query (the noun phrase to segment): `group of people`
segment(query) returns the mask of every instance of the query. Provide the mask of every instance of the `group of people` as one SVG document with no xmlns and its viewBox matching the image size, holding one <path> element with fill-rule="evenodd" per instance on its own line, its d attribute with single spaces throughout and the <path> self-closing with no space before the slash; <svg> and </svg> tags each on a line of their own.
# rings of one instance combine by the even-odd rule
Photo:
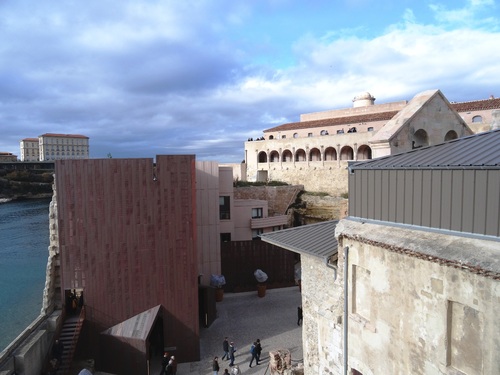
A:
<svg viewBox="0 0 500 375">
<path fill-rule="evenodd" d="M 83 291 L 81 291 L 79 295 L 77 294 L 76 289 L 74 289 L 68 293 L 66 297 L 66 303 L 67 313 L 72 314 L 73 314 L 79 311 L 84 305 L 84 300 Z"/>
<path fill-rule="evenodd" d="M 170 356 L 168 352 L 165 352 L 163 357 L 162 359 L 161 370 L 160 375 L 175 375 L 177 371 L 177 362 L 174 355 Z"/>
<path fill-rule="evenodd" d="M 220 360 L 230 360 L 229 367 L 233 367 L 234 366 L 236 348 L 234 342 L 229 341 L 228 337 L 225 337 L 222 344 L 224 353 Z M 250 348 L 251 359 L 249 365 L 250 369 L 255 360 L 256 365 L 259 365 L 262 349 L 260 339 L 255 340 Z M 213 360 L 212 367 L 214 375 L 218 375 L 220 369 L 219 360 L 217 356 Z M 223 374 L 230 374 L 229 370 L 226 368 Z"/>
</svg>

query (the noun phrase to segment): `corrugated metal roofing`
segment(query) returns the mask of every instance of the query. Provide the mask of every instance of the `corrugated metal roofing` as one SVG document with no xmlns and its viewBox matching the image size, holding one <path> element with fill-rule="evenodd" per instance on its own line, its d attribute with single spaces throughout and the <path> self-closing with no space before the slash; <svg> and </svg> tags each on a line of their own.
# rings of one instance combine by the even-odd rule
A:
<svg viewBox="0 0 500 375">
<path fill-rule="evenodd" d="M 490 131 L 452 140 L 441 144 L 426 147 L 412 150 L 404 153 L 379 158 L 368 161 L 354 163 L 349 166 L 350 170 L 363 169 L 403 169 L 407 168 L 420 169 L 442 168 L 453 169 L 479 168 L 486 169 L 496 169 L 500 168 L 500 129 Z"/>
<path fill-rule="evenodd" d="M 303 253 L 319 257 L 326 260 L 331 256 L 337 252 L 338 243 L 335 237 L 335 229 L 338 221 L 328 221 L 278 231 L 267 233 L 260 235 L 262 240 L 269 243 L 297 253 Z"/>
</svg>

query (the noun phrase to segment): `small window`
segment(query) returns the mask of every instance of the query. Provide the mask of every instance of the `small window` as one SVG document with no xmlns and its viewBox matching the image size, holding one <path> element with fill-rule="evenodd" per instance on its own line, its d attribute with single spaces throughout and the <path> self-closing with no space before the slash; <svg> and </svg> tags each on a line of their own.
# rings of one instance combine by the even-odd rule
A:
<svg viewBox="0 0 500 375">
<path fill-rule="evenodd" d="M 337 134 L 344 134 L 344 129 L 339 129 L 341 130 L 337 130 Z"/>
<path fill-rule="evenodd" d="M 374 131 L 374 128 L 373 127 L 369 127 L 368 126 L 367 131 L 370 132 Z"/>
<path fill-rule="evenodd" d="M 228 196 L 220 196 L 219 198 L 220 216 L 220 220 L 229 220 L 230 218 L 230 197 Z"/>
<path fill-rule="evenodd" d="M 252 208 L 252 219 L 262 218 L 263 216 L 263 209 L 261 208 Z"/>
<path fill-rule="evenodd" d="M 320 133 L 320 135 L 325 136 L 323 135 L 328 135 L 329 134 L 327 130 L 322 130 Z"/>
<path fill-rule="evenodd" d="M 275 138 L 273 137 L 275 136 L 271 135 L 269 136 L 269 140 L 271 140 Z"/>
<path fill-rule="evenodd" d="M 313 137 L 313 133 L 308 133 L 308 137 Z"/>
<path fill-rule="evenodd" d="M 284 139 L 286 138 L 286 135 L 282 135 L 281 138 Z"/>
<path fill-rule="evenodd" d="M 298 138 L 298 133 L 294 133 L 293 136 L 293 138 Z"/>
<path fill-rule="evenodd" d="M 483 121 L 482 116 L 477 115 L 479 116 L 475 116 L 472 118 L 472 122 L 475 123 L 482 123 Z"/>
</svg>

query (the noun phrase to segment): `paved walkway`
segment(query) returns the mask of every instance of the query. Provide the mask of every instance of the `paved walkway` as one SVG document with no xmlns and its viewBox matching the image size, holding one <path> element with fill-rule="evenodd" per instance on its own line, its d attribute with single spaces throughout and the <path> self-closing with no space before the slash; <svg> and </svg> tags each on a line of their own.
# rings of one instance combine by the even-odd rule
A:
<svg viewBox="0 0 500 375">
<path fill-rule="evenodd" d="M 298 287 L 283 288 L 267 290 L 265 297 L 259 298 L 256 292 L 234 293 L 226 293 L 222 302 L 217 302 L 217 318 L 209 328 L 200 328 L 200 351 L 201 361 L 179 364 L 177 374 L 182 375 L 209 375 L 213 374 L 211 365 L 214 355 L 219 357 L 220 370 L 219 374 L 223 374 L 225 368 L 229 368 L 229 361 L 220 361 L 223 354 L 222 343 L 225 336 L 229 337 L 229 341 L 233 341 L 237 350 L 234 363 L 239 366 L 242 374 L 265 374 L 269 363 L 269 351 L 276 349 L 290 349 L 293 366 L 303 361 L 302 338 L 302 327 L 297 325 L 297 308 L 301 303 L 301 295 Z M 249 368 L 250 356 L 250 346 L 258 337 L 261 341 L 263 350 L 261 356 L 261 365 Z"/>
</svg>

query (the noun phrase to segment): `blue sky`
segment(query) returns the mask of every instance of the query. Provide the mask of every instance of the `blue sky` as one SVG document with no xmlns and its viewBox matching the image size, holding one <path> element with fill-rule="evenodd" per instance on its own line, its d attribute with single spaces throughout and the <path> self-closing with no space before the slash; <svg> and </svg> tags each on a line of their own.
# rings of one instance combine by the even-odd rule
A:
<svg viewBox="0 0 500 375">
<path fill-rule="evenodd" d="M 220 0 L 67 1 L 63 2 L 17 0 L 0 2 L 0 151 L 19 154 L 19 140 L 47 133 L 83 134 L 90 137 L 91 157 L 154 157 L 158 154 L 196 154 L 197 159 L 224 162 L 243 161 L 245 140 L 262 136 L 262 131 L 283 123 L 298 121 L 301 113 L 350 107 L 355 94 L 368 91 L 377 98 L 376 103 L 410 99 L 423 90 L 440 89 L 450 101 L 477 100 L 500 94 L 500 0 L 457 0 L 453 1 L 401 0 L 324 0 L 254 0 L 250 1 Z"/>
</svg>

